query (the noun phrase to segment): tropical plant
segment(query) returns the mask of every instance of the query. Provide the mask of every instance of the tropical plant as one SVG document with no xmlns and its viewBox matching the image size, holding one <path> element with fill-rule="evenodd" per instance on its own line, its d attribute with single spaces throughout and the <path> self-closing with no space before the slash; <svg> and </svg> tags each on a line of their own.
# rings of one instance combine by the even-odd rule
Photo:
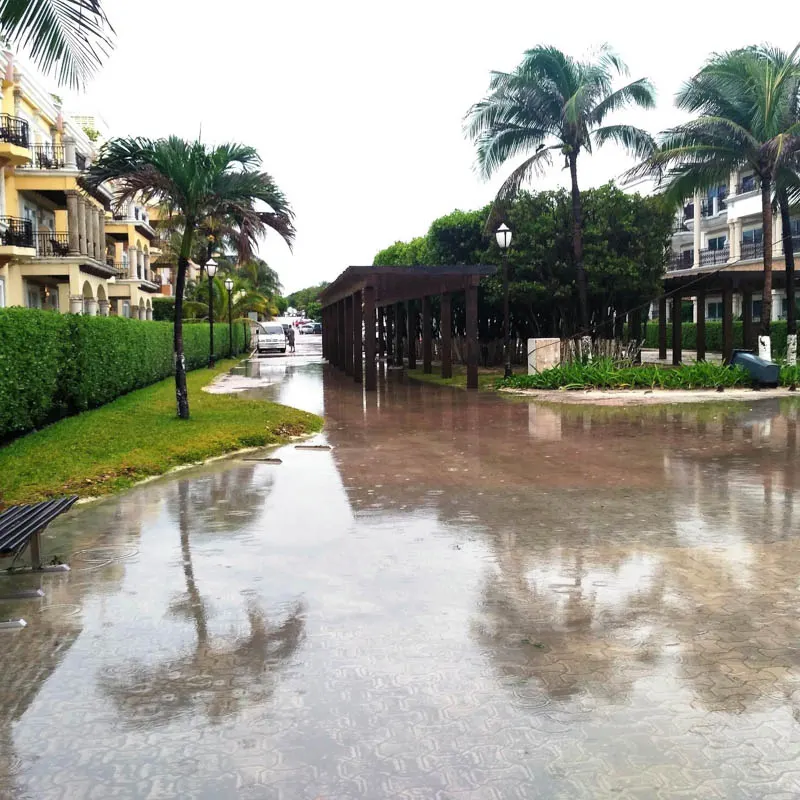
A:
<svg viewBox="0 0 800 800">
<path fill-rule="evenodd" d="M 240 278 L 247 280 L 254 289 L 268 297 L 273 298 L 279 295 L 282 290 L 282 286 L 278 274 L 263 260 L 259 258 L 252 258 L 242 263 L 240 262 L 235 271 Z"/>
<path fill-rule="evenodd" d="M 177 137 L 155 140 L 136 137 L 110 140 L 102 148 L 98 158 L 91 166 L 85 179 L 89 186 L 97 186 L 108 181 L 114 181 L 116 204 L 122 204 L 137 196 L 146 203 L 159 202 L 170 212 L 180 214 L 184 221 L 177 271 L 174 335 L 176 396 L 178 417 L 188 420 L 189 408 L 183 352 L 182 307 L 187 269 L 197 230 L 209 218 L 235 217 L 247 221 L 248 227 L 265 233 L 271 227 L 291 246 L 294 237 L 293 216 L 290 205 L 272 178 L 260 170 L 261 160 L 254 148 L 237 144 L 226 144 L 210 148 L 200 141 L 188 142 Z M 272 209 L 267 215 L 254 209 L 255 202 L 263 202 Z"/>
<path fill-rule="evenodd" d="M 46 73 L 54 75 L 59 83 L 75 88 L 81 88 L 101 64 L 112 48 L 114 32 L 103 10 L 101 0 L 0 0 L 0 34 L 11 43 L 21 45 L 36 65 Z"/>
<path fill-rule="evenodd" d="M 677 205 L 695 193 L 726 182 L 731 172 L 752 169 L 760 185 L 763 238 L 763 264 L 764 270 L 759 355 L 771 358 L 770 328 L 772 299 L 773 225 L 772 199 L 778 176 L 800 150 L 800 122 L 796 116 L 800 83 L 800 45 L 789 53 L 759 45 L 712 56 L 702 69 L 681 88 L 676 101 L 679 109 L 700 114 L 697 118 L 668 130 L 660 136 L 659 147 L 644 165 L 644 169 L 664 176 L 667 199 Z"/>
<path fill-rule="evenodd" d="M 614 90 L 613 76 L 627 74 L 627 67 L 619 57 L 604 46 L 591 61 L 579 61 L 550 46 L 538 46 L 525 52 L 522 62 L 510 73 L 492 72 L 488 95 L 470 109 L 465 120 L 465 132 L 476 143 L 478 168 L 484 178 L 489 178 L 508 161 L 522 155 L 527 156 L 502 184 L 497 198 L 501 204 L 516 195 L 523 183 L 540 174 L 551 164 L 554 151 L 562 155 L 570 173 L 572 209 L 572 253 L 575 264 L 580 310 L 580 325 L 584 334 L 589 332 L 588 282 L 584 264 L 582 208 L 577 169 L 578 157 L 583 150 L 588 153 L 608 142 L 614 142 L 641 159 L 652 152 L 653 143 L 649 134 L 640 128 L 622 124 L 605 124 L 609 115 L 631 105 L 649 108 L 654 107 L 654 90 L 648 79 L 639 79 Z"/>
</svg>

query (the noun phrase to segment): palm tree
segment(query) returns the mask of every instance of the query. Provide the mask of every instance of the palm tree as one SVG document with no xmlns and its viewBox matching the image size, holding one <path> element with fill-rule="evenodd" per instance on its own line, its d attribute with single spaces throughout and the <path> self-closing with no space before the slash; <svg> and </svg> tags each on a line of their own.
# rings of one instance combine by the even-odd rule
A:
<svg viewBox="0 0 800 800">
<path fill-rule="evenodd" d="M 572 200 L 573 250 L 580 306 L 580 323 L 584 334 L 589 332 L 588 286 L 583 260 L 582 208 L 576 164 L 581 151 L 591 154 L 594 147 L 614 141 L 641 159 L 652 152 L 653 142 L 648 133 L 636 127 L 619 124 L 604 124 L 610 114 L 631 105 L 649 108 L 654 107 L 654 90 L 648 79 L 640 79 L 613 90 L 613 75 L 627 75 L 627 66 L 605 46 L 592 61 L 577 61 L 554 47 L 539 46 L 525 52 L 522 62 L 511 73 L 493 72 L 487 96 L 471 108 L 466 117 L 466 134 L 476 143 L 478 168 L 484 178 L 489 178 L 507 161 L 521 155 L 527 156 L 505 181 L 497 196 L 501 202 L 516 195 L 521 185 L 551 165 L 553 151 L 561 152 L 570 171 Z"/>
<path fill-rule="evenodd" d="M 104 145 L 85 178 L 89 186 L 97 186 L 108 181 L 114 181 L 116 203 L 121 204 L 135 197 L 141 197 L 144 202 L 160 202 L 170 211 L 181 215 L 184 219 L 175 290 L 174 350 L 177 411 L 180 418 L 189 419 L 182 331 L 182 308 L 188 262 L 191 255 L 197 229 L 203 226 L 207 219 L 232 216 L 245 221 L 251 229 L 264 233 L 271 227 L 291 246 L 294 237 L 293 216 L 290 205 L 272 178 L 259 170 L 261 161 L 255 149 L 240 144 L 227 144 L 210 148 L 200 141 L 188 142 L 177 137 L 155 140 L 135 137 L 111 140 Z M 265 203 L 271 210 L 267 215 L 255 209 L 255 202 Z"/>
<path fill-rule="evenodd" d="M 667 183 L 666 197 L 677 205 L 695 192 L 705 190 L 727 181 L 731 172 L 752 168 L 760 184 L 763 237 L 763 257 L 764 275 L 759 343 L 759 356 L 771 358 L 770 327 L 771 323 L 773 242 L 773 195 L 780 172 L 789 165 L 800 148 L 800 123 L 796 115 L 800 82 L 799 46 L 789 53 L 764 46 L 746 48 L 714 55 L 699 72 L 682 87 L 676 101 L 679 108 L 701 115 L 691 121 L 668 130 L 661 135 L 658 149 L 644 167 L 663 174 Z"/>
<path fill-rule="evenodd" d="M 114 32 L 103 10 L 100 0 L 0 0 L 0 34 L 12 44 L 20 44 L 38 67 L 47 73 L 54 74 L 59 83 L 75 88 L 82 87 L 99 66 L 112 47 Z"/>
</svg>

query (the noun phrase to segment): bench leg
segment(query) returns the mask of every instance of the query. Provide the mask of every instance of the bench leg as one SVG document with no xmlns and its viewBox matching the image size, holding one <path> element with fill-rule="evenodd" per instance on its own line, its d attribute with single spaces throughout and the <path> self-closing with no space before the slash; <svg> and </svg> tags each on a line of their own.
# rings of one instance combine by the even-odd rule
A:
<svg viewBox="0 0 800 800">
<path fill-rule="evenodd" d="M 33 571 L 37 571 L 41 569 L 40 542 L 40 532 L 38 532 L 32 536 L 30 540 L 31 563 Z"/>
</svg>

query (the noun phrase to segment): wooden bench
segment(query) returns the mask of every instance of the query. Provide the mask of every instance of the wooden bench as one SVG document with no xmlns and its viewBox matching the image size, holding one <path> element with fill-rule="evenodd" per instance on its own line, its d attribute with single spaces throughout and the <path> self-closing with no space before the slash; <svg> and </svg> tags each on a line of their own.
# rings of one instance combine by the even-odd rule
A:
<svg viewBox="0 0 800 800">
<path fill-rule="evenodd" d="M 12 557 L 15 561 L 30 544 L 32 569 L 36 571 L 49 570 L 41 564 L 40 535 L 54 519 L 71 508 L 78 498 L 76 495 L 28 505 L 13 506 L 0 513 L 0 558 Z M 68 570 L 67 565 L 58 565 L 58 571 Z"/>
</svg>

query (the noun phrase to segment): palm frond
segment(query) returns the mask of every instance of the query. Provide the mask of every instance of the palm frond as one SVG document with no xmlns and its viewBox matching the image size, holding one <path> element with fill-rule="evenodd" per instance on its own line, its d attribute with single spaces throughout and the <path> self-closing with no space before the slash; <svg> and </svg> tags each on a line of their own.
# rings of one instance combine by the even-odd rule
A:
<svg viewBox="0 0 800 800">
<path fill-rule="evenodd" d="M 596 144 L 600 146 L 610 141 L 616 142 L 636 158 L 643 159 L 649 158 L 655 151 L 655 142 L 652 136 L 646 131 L 638 127 L 627 125 L 609 125 L 594 130 L 592 134 Z"/>
<path fill-rule="evenodd" d="M 58 82 L 75 89 L 82 88 L 99 67 L 113 46 L 114 32 L 103 10 L 100 0 L 4 0 L 0 5 L 0 32 L 12 43 L 20 45 L 43 72 L 54 75 Z"/>
</svg>

